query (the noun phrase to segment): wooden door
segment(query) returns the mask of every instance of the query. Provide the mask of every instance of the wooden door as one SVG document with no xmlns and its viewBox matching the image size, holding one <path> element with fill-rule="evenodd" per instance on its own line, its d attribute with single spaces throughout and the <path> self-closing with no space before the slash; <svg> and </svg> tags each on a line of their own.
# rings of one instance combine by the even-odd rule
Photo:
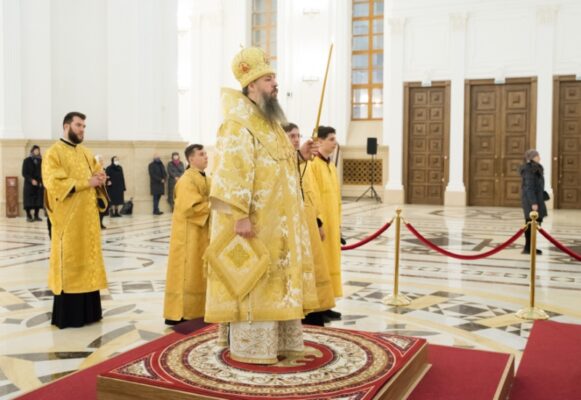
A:
<svg viewBox="0 0 581 400">
<path fill-rule="evenodd" d="M 449 82 L 435 82 L 429 87 L 423 87 L 418 83 L 406 83 L 404 89 L 404 175 L 406 203 L 444 205 L 444 194 L 448 178 L 447 163 L 449 148 L 449 124 L 450 86 Z"/>
<path fill-rule="evenodd" d="M 505 84 L 497 85 L 489 81 L 470 81 L 467 86 L 468 114 L 466 122 L 468 133 L 465 156 L 466 161 L 468 204 L 479 206 L 495 206 L 516 207 L 520 206 L 520 196 L 521 178 L 518 170 L 522 164 L 525 151 L 530 148 L 535 141 L 536 80 L 532 79 L 513 79 Z"/>
<path fill-rule="evenodd" d="M 559 208 L 574 209 L 581 209 L 581 81 L 576 81 L 574 76 L 567 77 L 557 77 L 555 81 L 554 94 L 554 108 L 553 119 L 554 123 L 553 136 L 553 191 L 555 199 L 555 206 Z"/>
</svg>

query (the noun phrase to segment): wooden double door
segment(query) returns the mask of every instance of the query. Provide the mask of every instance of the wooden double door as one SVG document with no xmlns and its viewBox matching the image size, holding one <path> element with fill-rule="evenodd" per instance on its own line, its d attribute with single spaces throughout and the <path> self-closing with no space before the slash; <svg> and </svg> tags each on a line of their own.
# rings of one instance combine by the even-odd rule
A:
<svg viewBox="0 0 581 400">
<path fill-rule="evenodd" d="M 467 185 L 468 205 L 481 206 L 520 206 L 521 177 L 519 171 L 523 161 L 525 151 L 534 146 L 536 137 L 536 78 L 509 78 L 505 84 L 495 84 L 490 80 L 468 81 L 466 85 L 465 144 L 465 184 Z"/>
<path fill-rule="evenodd" d="M 405 202 L 412 204 L 422 204 L 443 205 L 445 189 L 448 181 L 448 168 L 450 112 L 450 84 L 448 80 L 444 82 L 433 82 L 430 87 L 422 87 L 420 83 L 405 83 L 404 88 L 404 165 Z"/>
<path fill-rule="evenodd" d="M 555 78 L 554 93 L 553 130 L 553 153 L 552 176 L 554 199 L 556 208 L 581 209 L 581 81 L 576 81 L 575 76 L 563 76 Z"/>
</svg>

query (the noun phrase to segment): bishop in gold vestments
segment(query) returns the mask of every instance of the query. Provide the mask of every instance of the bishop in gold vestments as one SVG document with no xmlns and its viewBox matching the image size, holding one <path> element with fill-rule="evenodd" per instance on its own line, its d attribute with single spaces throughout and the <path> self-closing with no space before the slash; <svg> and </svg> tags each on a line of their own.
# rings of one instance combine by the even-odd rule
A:
<svg viewBox="0 0 581 400">
<path fill-rule="evenodd" d="M 203 256 L 209 243 L 209 221 L 210 212 L 209 203 L 210 179 L 203 170 L 207 164 L 207 154 L 201 145 L 190 145 L 186 150 L 186 158 L 189 162 L 189 166 L 177 182 L 174 189 L 174 207 L 172 219 L 172 225 L 165 292 L 164 315 L 167 324 L 171 325 L 181 321 L 198 318 L 204 316 L 206 289 L 206 283 L 203 264 Z M 195 165 L 199 158 L 203 161 L 201 166 Z"/>
<path fill-rule="evenodd" d="M 54 144 L 47 150 L 42 166 L 42 175 L 45 188 L 45 203 L 52 227 L 49 276 L 48 285 L 55 296 L 53 310 L 52 323 L 61 328 L 72 326 L 77 327 L 101 319 L 101 310 L 99 290 L 107 288 L 107 282 L 101 248 L 101 233 L 99 217 L 99 207 L 104 210 L 107 205 L 106 195 L 101 186 L 105 181 L 105 175 L 90 150 L 81 144 L 84 136 L 84 115 L 79 113 L 69 113 L 65 118 L 65 137 Z"/>
<path fill-rule="evenodd" d="M 279 123 L 282 112 L 276 101 L 277 86 L 274 73 L 263 50 L 256 48 L 242 49 L 231 66 L 244 91 L 223 89 L 221 97 L 224 121 L 218 132 L 210 200 L 212 208 L 211 243 L 207 251 L 208 267 L 208 280 L 205 321 L 209 322 L 230 323 L 230 356 L 242 362 L 269 364 L 277 362 L 277 355 L 288 355 L 303 352 L 302 328 L 300 322 L 306 310 L 317 308 L 317 303 L 309 241 L 302 203 L 295 151 Z"/>
</svg>

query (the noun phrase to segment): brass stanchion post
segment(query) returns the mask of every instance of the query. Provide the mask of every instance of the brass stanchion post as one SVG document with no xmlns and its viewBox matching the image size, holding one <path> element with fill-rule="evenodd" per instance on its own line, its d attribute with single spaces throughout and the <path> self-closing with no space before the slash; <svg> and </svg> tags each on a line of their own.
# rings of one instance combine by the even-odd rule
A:
<svg viewBox="0 0 581 400">
<path fill-rule="evenodd" d="M 549 317 L 544 310 L 535 307 L 535 290 L 536 268 L 536 250 L 537 226 L 538 212 L 532 211 L 529 215 L 531 219 L 528 229 L 530 229 L 530 293 L 529 306 L 518 311 L 516 315 L 519 319 L 532 320 L 548 319 Z"/>
<path fill-rule="evenodd" d="M 387 305 L 398 306 L 403 306 L 408 305 L 412 302 L 408 297 L 398 292 L 399 288 L 399 272 L 400 250 L 400 243 L 401 221 L 401 208 L 396 208 L 395 227 L 396 230 L 395 235 L 395 257 L 394 280 L 394 287 L 393 294 L 387 296 L 383 299 L 383 303 Z"/>
</svg>

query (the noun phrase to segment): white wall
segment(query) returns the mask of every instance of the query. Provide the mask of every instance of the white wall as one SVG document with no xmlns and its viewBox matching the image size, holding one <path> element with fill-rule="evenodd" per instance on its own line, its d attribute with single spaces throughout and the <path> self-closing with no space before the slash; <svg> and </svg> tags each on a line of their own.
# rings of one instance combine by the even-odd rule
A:
<svg viewBox="0 0 581 400">
<path fill-rule="evenodd" d="M 93 139 L 132 140 L 181 140 L 178 131 L 177 86 L 176 0 L 0 0 L 0 138 L 57 138 L 62 132 L 62 118 L 67 112 L 75 110 L 87 113 L 87 137 Z"/>
<path fill-rule="evenodd" d="M 345 43 L 349 43 L 349 13 L 351 3 L 347 0 L 298 0 L 288 1 L 278 0 L 278 29 L 277 44 L 279 99 L 289 119 L 301 126 L 304 137 L 310 135 L 314 127 L 328 53 L 329 45 L 335 41 L 335 49 L 330 69 L 321 123 L 336 126 L 340 140 L 346 137 L 349 121 L 349 62 L 350 57 Z M 221 122 L 219 103 L 220 87 L 240 88 L 231 71 L 231 60 L 241 47 L 250 45 L 251 0 L 223 0 L 210 2 L 202 0 L 180 0 L 180 20 L 179 49 L 180 65 L 191 65 L 191 74 L 180 73 L 183 88 L 180 92 L 180 131 L 185 139 L 211 145 L 215 142 L 215 133 Z M 315 77 L 313 81 L 303 79 L 307 77 Z"/>
<path fill-rule="evenodd" d="M 537 146 L 545 162 L 547 186 L 551 187 L 551 176 L 552 78 L 558 74 L 579 74 L 581 70 L 581 48 L 578 43 L 581 38 L 581 2 L 577 0 L 447 0 L 443 1 L 423 0 L 386 0 L 386 46 L 385 101 L 383 143 L 390 146 L 389 177 L 386 189 L 397 198 L 403 199 L 401 178 L 403 83 L 407 81 L 420 81 L 451 80 L 451 124 L 450 179 L 446 195 L 446 204 L 465 204 L 465 189 L 462 181 L 464 125 L 464 80 L 482 78 L 537 77 Z"/>
</svg>

